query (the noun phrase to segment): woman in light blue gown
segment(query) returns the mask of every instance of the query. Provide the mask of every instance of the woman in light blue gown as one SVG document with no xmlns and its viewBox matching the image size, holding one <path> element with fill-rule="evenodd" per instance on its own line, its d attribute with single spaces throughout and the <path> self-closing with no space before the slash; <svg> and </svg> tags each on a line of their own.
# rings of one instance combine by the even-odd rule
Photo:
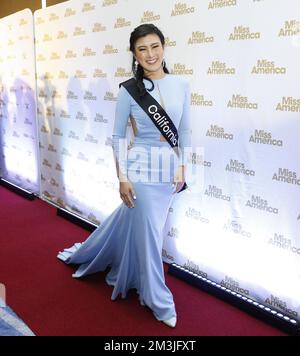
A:
<svg viewBox="0 0 300 356">
<path fill-rule="evenodd" d="M 58 254 L 58 258 L 66 263 L 80 265 L 73 277 L 78 278 L 104 270 L 109 266 L 110 270 L 106 277 L 106 282 L 113 287 L 112 299 L 115 300 L 121 294 L 124 299 L 129 289 L 135 288 L 139 296 L 140 304 L 150 307 L 156 318 L 171 327 L 175 327 L 177 318 L 173 297 L 165 282 L 162 258 L 163 230 L 172 198 L 183 186 L 186 161 L 184 151 L 190 144 L 191 137 L 189 108 L 190 102 L 190 94 L 188 82 L 180 76 L 170 75 L 164 62 L 164 36 L 158 28 L 151 24 L 145 24 L 138 27 L 131 33 L 130 48 L 133 54 L 133 72 L 138 84 L 141 97 L 147 90 L 165 110 L 178 130 L 179 140 L 179 156 L 174 151 L 151 120 L 123 86 L 121 86 L 118 96 L 113 134 L 113 147 L 120 184 L 120 195 L 123 202 L 91 235 L 83 244 L 78 243 Z M 134 142 L 127 151 L 126 132 L 130 116 L 135 134 Z"/>
</svg>

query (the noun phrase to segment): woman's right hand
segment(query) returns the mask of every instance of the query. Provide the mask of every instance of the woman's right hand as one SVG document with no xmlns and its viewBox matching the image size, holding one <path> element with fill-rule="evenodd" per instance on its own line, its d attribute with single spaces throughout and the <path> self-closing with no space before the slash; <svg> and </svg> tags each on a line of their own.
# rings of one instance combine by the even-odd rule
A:
<svg viewBox="0 0 300 356">
<path fill-rule="evenodd" d="M 128 182 L 120 182 L 120 187 L 119 189 L 121 198 L 128 208 L 134 208 L 134 200 L 136 200 L 136 195 L 135 193 L 131 182 L 127 181 Z"/>
</svg>

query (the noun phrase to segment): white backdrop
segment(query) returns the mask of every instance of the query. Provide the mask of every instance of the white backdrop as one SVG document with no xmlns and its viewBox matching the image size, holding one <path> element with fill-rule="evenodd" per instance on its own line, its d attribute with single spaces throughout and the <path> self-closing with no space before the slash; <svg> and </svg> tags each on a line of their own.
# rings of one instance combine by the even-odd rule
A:
<svg viewBox="0 0 300 356">
<path fill-rule="evenodd" d="M 31 191 L 35 193 L 39 193 L 39 176 L 37 158 L 37 148 L 36 101 L 35 58 L 33 16 L 30 10 L 27 9 L 2 19 L 0 19 L 0 175 L 15 184 Z"/>
<path fill-rule="evenodd" d="M 165 232 L 164 257 L 167 262 L 176 262 L 198 273 L 300 320 L 300 175 L 299 158 L 300 102 L 299 88 L 300 66 L 300 4 L 298 0 L 273 1 L 231 0 L 144 1 L 126 0 L 79 1 L 67 2 L 35 13 L 39 132 L 41 144 L 42 197 L 87 218 L 98 224 L 120 203 L 111 146 L 111 137 L 118 83 L 130 77 L 131 56 L 128 50 L 128 39 L 133 28 L 144 22 L 152 22 L 159 26 L 166 36 L 166 62 L 171 73 L 184 76 L 190 80 L 192 92 L 193 147 L 204 147 L 204 155 L 196 153 L 190 157 L 190 166 L 204 167 L 204 180 L 177 196 L 171 209 Z M 201 194 L 196 187 L 204 187 Z"/>
</svg>

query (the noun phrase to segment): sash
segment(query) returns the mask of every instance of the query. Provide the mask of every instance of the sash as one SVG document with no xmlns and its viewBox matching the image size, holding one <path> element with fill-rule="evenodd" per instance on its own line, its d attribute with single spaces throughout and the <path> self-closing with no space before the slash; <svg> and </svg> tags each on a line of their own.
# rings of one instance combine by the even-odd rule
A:
<svg viewBox="0 0 300 356">
<path fill-rule="evenodd" d="M 159 103 L 147 92 L 143 97 L 140 96 L 136 82 L 136 78 L 132 78 L 124 82 L 120 83 L 119 87 L 123 86 L 133 98 L 140 106 L 150 118 L 161 134 L 178 155 L 178 132 L 176 127 L 173 122 L 169 116 Z"/>
<path fill-rule="evenodd" d="M 148 92 L 143 96 L 141 97 L 139 93 L 135 77 L 128 80 L 119 84 L 119 87 L 123 86 L 138 104 L 145 112 L 150 118 L 154 124 L 158 129 L 163 137 L 166 139 L 170 146 L 174 149 L 175 153 L 179 156 L 178 147 L 178 132 L 176 127 L 171 119 L 167 113 L 162 107 Z M 184 181 L 184 185 L 178 193 L 182 192 L 183 190 L 187 189 L 187 185 Z"/>
</svg>

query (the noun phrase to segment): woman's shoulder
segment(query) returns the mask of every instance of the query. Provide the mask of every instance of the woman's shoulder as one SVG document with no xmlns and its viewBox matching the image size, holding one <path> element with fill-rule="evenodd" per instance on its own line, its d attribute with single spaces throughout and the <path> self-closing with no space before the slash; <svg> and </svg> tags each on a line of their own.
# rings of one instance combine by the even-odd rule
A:
<svg viewBox="0 0 300 356">
<path fill-rule="evenodd" d="M 190 92 L 190 84 L 189 80 L 185 77 L 181 75 L 168 74 L 169 80 L 169 84 L 167 85 L 181 89 L 178 89 L 188 93 Z"/>
<path fill-rule="evenodd" d="M 118 102 L 129 103 L 130 103 L 131 96 L 129 94 L 127 90 L 123 85 L 119 85 L 119 88 L 117 100 Z"/>
<path fill-rule="evenodd" d="M 171 82 L 174 83 L 181 85 L 184 87 L 188 86 L 189 84 L 189 82 L 187 78 L 183 76 L 179 75 L 172 74 L 168 74 L 168 77 Z"/>
</svg>

